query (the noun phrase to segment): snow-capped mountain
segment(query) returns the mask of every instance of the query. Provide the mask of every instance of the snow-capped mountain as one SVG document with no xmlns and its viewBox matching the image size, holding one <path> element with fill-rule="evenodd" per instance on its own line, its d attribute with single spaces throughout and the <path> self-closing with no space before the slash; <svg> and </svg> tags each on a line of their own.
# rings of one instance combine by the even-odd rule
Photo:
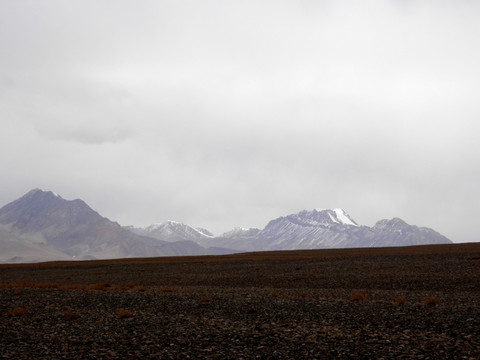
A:
<svg viewBox="0 0 480 360">
<path fill-rule="evenodd" d="M 302 224 L 308 226 L 330 226 L 336 224 L 358 226 L 358 224 L 353 220 L 350 217 L 343 209 L 335 209 L 331 210 L 327 209 L 318 210 L 317 208 L 312 211 L 303 210 L 297 214 L 293 214 L 286 217 L 290 222 L 295 223 Z"/>
<path fill-rule="evenodd" d="M 53 192 L 36 189 L 0 209 L 0 262 L 30 262 L 34 261 L 157 256 L 223 254 L 245 251 L 254 251 L 367 247 L 401 246 L 452 243 L 449 239 L 431 229 L 410 225 L 398 218 L 379 221 L 372 227 L 358 225 L 343 209 L 303 211 L 269 221 L 264 229 L 248 228 L 236 228 L 216 237 L 207 230 L 172 221 L 152 225 L 145 228 L 124 227 L 101 216 L 81 200 L 66 200 Z"/>
<path fill-rule="evenodd" d="M 168 222 L 153 224 L 143 228 L 130 226 L 124 227 L 128 230 L 139 235 L 151 237 L 162 241 L 173 242 L 190 242 L 197 245 L 199 247 L 195 253 L 182 254 L 185 255 L 216 255 L 233 253 L 235 250 L 222 247 L 221 243 L 215 240 L 217 239 L 212 233 L 205 229 L 201 228 L 195 228 L 179 222 L 169 220 Z"/>
<path fill-rule="evenodd" d="M 142 228 L 130 226 L 127 229 L 137 234 L 152 237 L 166 241 L 171 242 L 188 240 L 200 243 L 203 238 L 214 238 L 214 235 L 209 232 L 208 230 L 200 228 L 194 228 L 182 223 L 171 220 L 164 223 L 158 223 Z"/>
<path fill-rule="evenodd" d="M 430 244 L 451 243 L 449 239 L 428 228 L 421 228 L 409 225 L 400 219 L 386 220 L 379 221 L 374 227 L 360 226 L 342 209 L 324 210 L 302 211 L 298 213 L 278 218 L 269 222 L 263 230 L 257 231 L 248 236 L 241 232 L 237 237 L 233 232 L 216 240 L 225 247 L 243 251 L 276 250 L 338 248 L 399 246 L 404 246 L 424 244 Z"/>
</svg>

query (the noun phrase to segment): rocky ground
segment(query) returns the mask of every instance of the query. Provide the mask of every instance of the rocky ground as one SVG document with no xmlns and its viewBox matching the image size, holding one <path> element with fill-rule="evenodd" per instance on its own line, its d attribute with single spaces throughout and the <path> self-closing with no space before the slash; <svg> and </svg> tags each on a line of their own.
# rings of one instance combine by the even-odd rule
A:
<svg viewBox="0 0 480 360">
<path fill-rule="evenodd" d="M 257 359 L 480 359 L 480 246 L 476 244 L 389 249 L 326 250 L 247 254 L 213 257 L 136 259 L 109 261 L 56 263 L 0 266 L 0 359 Z"/>
</svg>

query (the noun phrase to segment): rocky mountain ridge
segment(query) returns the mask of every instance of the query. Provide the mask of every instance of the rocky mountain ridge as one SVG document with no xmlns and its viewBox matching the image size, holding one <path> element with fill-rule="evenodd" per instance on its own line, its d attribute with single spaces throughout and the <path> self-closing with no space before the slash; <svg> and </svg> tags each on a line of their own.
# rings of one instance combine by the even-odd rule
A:
<svg viewBox="0 0 480 360">
<path fill-rule="evenodd" d="M 264 229 L 249 228 L 237 228 L 216 237 L 207 230 L 172 221 L 140 228 L 131 226 L 123 227 L 117 223 L 101 216 L 81 200 L 65 200 L 56 193 L 35 189 L 0 209 L 0 262 L 30 262 L 35 261 L 159 256 L 221 254 L 251 251 L 363 247 L 406 246 L 414 245 L 450 243 L 450 240 L 431 229 L 410 225 L 398 218 L 387 220 L 381 220 L 372 227 L 359 225 L 342 209 L 304 211 L 275 219 L 269 222 Z"/>
<path fill-rule="evenodd" d="M 278 218 L 269 222 L 264 229 L 246 229 L 227 233 L 211 240 L 207 240 L 202 244 L 210 244 L 213 240 L 220 246 L 241 251 L 251 251 L 338 248 L 367 247 L 404 246 L 427 244 L 433 244 L 452 243 L 449 239 L 431 229 L 410 225 L 398 218 L 387 220 L 381 220 L 372 227 L 358 225 L 343 209 L 325 210 L 315 210 L 309 211 L 305 210 L 298 213 Z"/>
<path fill-rule="evenodd" d="M 81 200 L 65 200 L 53 192 L 34 189 L 19 199 L 8 204 L 0 209 L 0 262 L 26 262 L 42 260 L 103 259 L 110 258 L 185 255 L 195 255 L 203 253 L 203 248 L 194 242 L 183 240 L 173 243 L 132 233 L 115 222 L 101 216 Z"/>
</svg>

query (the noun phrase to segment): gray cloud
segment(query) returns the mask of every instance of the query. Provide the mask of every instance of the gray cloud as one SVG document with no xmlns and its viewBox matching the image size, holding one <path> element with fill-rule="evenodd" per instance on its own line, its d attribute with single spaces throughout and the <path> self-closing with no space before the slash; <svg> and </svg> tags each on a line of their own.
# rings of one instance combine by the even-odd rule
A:
<svg viewBox="0 0 480 360">
<path fill-rule="evenodd" d="M 173 219 L 220 232 L 235 226 L 264 226 L 269 219 L 304 209 L 343 207 L 359 222 L 369 225 L 382 218 L 400 216 L 410 223 L 432 227 L 456 241 L 476 241 L 475 221 L 480 212 L 474 201 L 478 190 L 480 150 L 477 139 L 479 107 L 477 97 L 480 81 L 480 53 L 476 45 L 480 32 L 478 3 L 379 1 L 364 4 L 300 1 L 255 2 L 215 1 L 201 2 L 53 1 L 0 2 L 0 122 L 0 166 L 4 172 L 0 194 L 1 205 L 36 187 L 54 190 L 66 198 L 82 198 L 102 214 L 125 224 L 143 225 Z"/>
</svg>

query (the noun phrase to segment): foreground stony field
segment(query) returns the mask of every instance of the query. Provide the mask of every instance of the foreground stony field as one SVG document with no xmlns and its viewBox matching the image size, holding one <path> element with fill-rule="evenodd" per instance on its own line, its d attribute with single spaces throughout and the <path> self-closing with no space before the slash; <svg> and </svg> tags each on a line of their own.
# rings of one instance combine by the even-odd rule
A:
<svg viewBox="0 0 480 360">
<path fill-rule="evenodd" d="M 480 246 L 475 244 L 388 249 L 324 250 L 245 254 L 215 257 L 161 258 L 0 266 L 0 358 L 7 359 L 253 359 L 334 359 L 480 359 Z"/>
</svg>

